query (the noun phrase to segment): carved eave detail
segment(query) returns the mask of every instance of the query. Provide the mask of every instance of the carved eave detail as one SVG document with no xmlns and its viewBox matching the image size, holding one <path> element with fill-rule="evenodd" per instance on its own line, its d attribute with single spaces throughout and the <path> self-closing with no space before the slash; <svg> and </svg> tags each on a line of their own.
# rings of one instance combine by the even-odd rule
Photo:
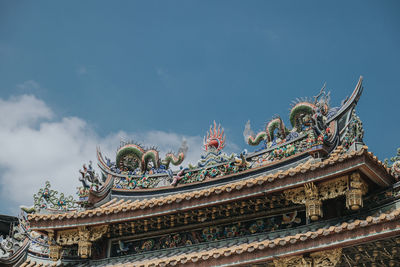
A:
<svg viewBox="0 0 400 267">
<path fill-rule="evenodd" d="M 108 230 L 108 225 L 100 225 L 102 226 L 88 227 L 84 226 L 73 229 L 68 230 L 58 231 L 55 236 L 53 231 L 48 231 L 49 237 L 50 253 L 50 257 L 54 260 L 58 260 L 61 256 L 61 250 L 62 246 L 66 246 L 78 244 L 78 255 L 82 258 L 90 258 L 91 254 L 92 243 L 95 241 L 100 239 Z"/>
<path fill-rule="evenodd" d="M 287 200 L 297 204 L 302 204 L 306 206 L 307 216 L 316 221 L 318 218 L 323 216 L 322 211 L 322 201 L 339 197 L 345 195 L 346 197 L 346 207 L 349 209 L 356 210 L 363 206 L 362 196 L 368 192 L 368 185 L 360 176 L 359 172 L 355 172 L 350 175 L 346 175 L 317 184 L 312 183 L 314 182 L 304 184 L 304 186 L 284 191 L 284 195 Z"/>
<path fill-rule="evenodd" d="M 308 256 L 295 256 L 283 258 L 275 259 L 273 262 L 275 267 L 288 267 L 292 266 L 305 267 L 333 267 L 337 265 L 340 261 L 342 254 L 342 248 L 337 248 L 339 249 L 328 250 L 312 253 Z"/>
</svg>

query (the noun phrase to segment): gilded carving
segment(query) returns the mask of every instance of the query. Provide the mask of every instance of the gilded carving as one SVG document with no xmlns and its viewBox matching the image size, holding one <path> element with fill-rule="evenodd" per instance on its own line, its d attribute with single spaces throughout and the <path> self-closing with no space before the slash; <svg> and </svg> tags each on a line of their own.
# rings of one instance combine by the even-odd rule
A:
<svg viewBox="0 0 400 267">
<path fill-rule="evenodd" d="M 78 244 L 78 255 L 83 258 L 87 258 L 91 256 L 91 248 L 92 242 L 99 239 L 106 233 L 108 229 L 108 225 L 103 225 L 101 226 L 91 227 L 89 228 L 85 226 L 79 227 L 76 229 L 67 230 L 61 231 L 57 233 L 57 244 L 62 246 L 69 245 Z"/>
<path fill-rule="evenodd" d="M 338 249 L 328 250 L 317 252 L 312 253 L 308 256 L 295 256 L 284 258 L 274 259 L 273 263 L 275 267 L 298 267 L 296 266 L 303 267 L 333 267 L 337 265 L 340 261 L 342 254 L 342 249 L 340 248 Z"/>
<path fill-rule="evenodd" d="M 101 225 L 103 226 L 99 226 L 88 228 L 84 226 L 83 227 L 79 227 L 75 229 L 60 231 L 57 234 L 57 244 L 64 245 L 70 245 L 77 244 L 81 240 L 91 241 L 95 241 L 99 239 L 106 233 L 108 229 L 108 225 Z"/>
<path fill-rule="evenodd" d="M 359 173 L 357 171 L 350 176 L 350 189 L 359 189 L 361 190 L 363 195 L 365 195 L 366 194 L 368 190 L 368 186 L 361 178 Z"/>
<path fill-rule="evenodd" d="M 322 203 L 319 197 L 319 191 L 317 186 L 313 183 L 309 183 L 304 185 L 305 195 L 306 214 L 310 219 L 314 221 L 318 219 L 320 217 L 322 217 Z"/>
<path fill-rule="evenodd" d="M 78 255 L 82 258 L 87 258 L 91 256 L 91 252 L 92 242 L 86 241 L 79 241 L 78 244 Z"/>
<path fill-rule="evenodd" d="M 79 236 L 78 231 L 77 229 L 73 229 L 71 230 L 67 230 L 58 232 L 57 237 L 57 243 L 61 245 L 70 245 L 77 244 L 79 240 Z"/>
<path fill-rule="evenodd" d="M 349 189 L 346 193 L 346 207 L 353 210 L 357 210 L 361 207 L 363 206 L 363 201 L 362 196 L 366 194 L 368 190 L 368 186 L 367 185 L 361 178 L 359 173 L 355 172 L 350 176 Z"/>
<path fill-rule="evenodd" d="M 61 246 L 52 244 L 52 245 L 49 246 L 49 256 L 52 260 L 57 261 L 61 256 Z"/>
<path fill-rule="evenodd" d="M 322 217 L 322 203 L 321 201 L 318 187 L 313 183 L 306 183 L 304 187 L 292 189 L 284 191 L 285 198 L 297 204 L 304 204 L 306 207 L 306 212 L 307 216 L 313 220 L 317 220 L 320 217 Z"/>
<path fill-rule="evenodd" d="M 52 260 L 57 261 L 61 256 L 61 246 L 57 245 L 54 239 L 54 234 L 55 236 L 54 230 L 48 230 L 48 236 L 49 252 L 49 256 Z"/>
<path fill-rule="evenodd" d="M 312 267 L 312 262 L 310 258 L 305 258 L 302 256 L 296 256 L 292 257 L 276 259 L 273 261 L 275 267 Z"/>
<path fill-rule="evenodd" d="M 48 233 L 48 244 L 51 245 L 53 243 L 54 239 L 54 230 L 49 230 L 47 231 Z"/>
<path fill-rule="evenodd" d="M 324 182 L 318 185 L 319 190 L 320 194 L 320 199 L 323 200 L 331 199 L 344 195 L 348 188 L 348 177 L 347 175 L 328 181 Z"/>
<path fill-rule="evenodd" d="M 303 187 L 299 187 L 299 188 L 292 189 L 284 191 L 284 193 L 285 199 L 291 201 L 296 204 L 305 204 L 305 200 L 306 196 L 305 195 L 305 191 Z"/>
<path fill-rule="evenodd" d="M 308 183 L 304 185 L 304 187 L 305 195 L 306 199 L 312 200 L 319 199 L 319 191 L 317 186 L 313 183 Z"/>
<path fill-rule="evenodd" d="M 313 183 L 308 183 L 301 187 L 284 191 L 285 200 L 291 201 L 296 204 L 301 204 L 306 205 L 306 210 L 307 216 L 314 220 L 315 220 L 322 216 L 322 201 L 335 198 L 344 195 L 346 196 L 346 207 L 353 210 L 356 210 L 363 206 L 362 196 L 366 194 L 368 190 L 368 186 L 362 179 L 358 172 L 354 172 L 349 177 L 348 175 L 340 177 L 324 182 L 322 182 L 317 185 Z"/>
<path fill-rule="evenodd" d="M 101 225 L 103 226 L 92 227 L 90 230 L 90 235 L 89 239 L 90 241 L 94 241 L 99 239 L 106 233 L 108 229 L 108 225 Z"/>
<path fill-rule="evenodd" d="M 339 249 L 328 250 L 312 253 L 310 255 L 313 260 L 313 267 L 333 267 L 337 265 L 340 261 L 342 254 L 342 248 L 337 248 Z"/>
</svg>

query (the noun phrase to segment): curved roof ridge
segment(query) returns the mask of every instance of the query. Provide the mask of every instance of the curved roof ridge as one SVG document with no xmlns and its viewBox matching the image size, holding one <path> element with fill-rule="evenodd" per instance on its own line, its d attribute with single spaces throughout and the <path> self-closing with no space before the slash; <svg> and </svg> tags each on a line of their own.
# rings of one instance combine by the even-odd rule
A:
<svg viewBox="0 0 400 267">
<path fill-rule="evenodd" d="M 370 152 L 368 152 L 368 146 L 363 146 L 360 150 L 345 151 L 341 148 L 337 148 L 326 160 L 314 162 L 310 161 L 302 163 L 295 167 L 285 170 L 278 170 L 277 172 L 245 180 L 237 181 L 230 184 L 221 185 L 200 190 L 169 195 L 155 198 L 131 201 L 132 200 L 119 199 L 115 198 L 104 204 L 104 205 L 91 210 L 79 211 L 73 212 L 73 216 L 70 212 L 55 214 L 29 214 L 27 219 L 36 221 L 43 220 L 53 220 L 74 217 L 74 218 L 85 217 L 89 214 L 93 214 L 98 216 L 103 214 L 118 213 L 122 211 L 142 209 L 154 207 L 156 205 L 160 206 L 174 202 L 180 202 L 184 200 L 189 200 L 193 198 L 207 197 L 211 194 L 220 194 L 223 192 L 229 192 L 233 190 L 240 190 L 247 187 L 251 187 L 255 185 L 260 185 L 290 176 L 314 170 L 318 168 L 323 168 L 341 161 L 365 154 L 385 170 L 390 175 L 390 170 Z"/>
</svg>

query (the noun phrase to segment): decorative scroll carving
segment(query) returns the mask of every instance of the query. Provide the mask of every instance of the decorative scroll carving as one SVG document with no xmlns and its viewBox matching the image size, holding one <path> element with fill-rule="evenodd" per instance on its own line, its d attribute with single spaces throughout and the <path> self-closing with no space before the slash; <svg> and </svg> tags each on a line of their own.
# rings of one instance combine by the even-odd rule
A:
<svg viewBox="0 0 400 267">
<path fill-rule="evenodd" d="M 100 226 L 92 228 L 91 232 L 90 241 L 94 241 L 99 239 L 106 233 L 108 229 L 108 225 L 102 225 L 104 226 Z"/>
<path fill-rule="evenodd" d="M 328 181 L 324 182 L 318 185 L 319 190 L 320 194 L 320 199 L 323 200 L 331 199 L 344 195 L 348 188 L 348 177 L 347 175 Z"/>
<path fill-rule="evenodd" d="M 338 249 L 322 251 L 313 253 L 310 254 L 310 256 L 313 260 L 313 267 L 333 267 L 337 265 L 340 261 L 342 254 L 342 248 L 338 248 Z"/>
<path fill-rule="evenodd" d="M 78 255 L 83 258 L 87 258 L 91 256 L 91 250 L 92 242 L 99 239 L 106 233 L 108 229 L 108 225 L 101 225 L 103 226 L 98 226 L 90 228 L 85 227 L 85 226 L 70 230 L 61 231 L 57 233 L 57 244 L 62 246 L 69 245 L 78 244 Z"/>
<path fill-rule="evenodd" d="M 301 256 L 296 256 L 292 257 L 284 258 L 280 259 L 276 259 L 273 261 L 275 267 L 295 267 L 293 266 L 300 267 L 312 267 L 312 260 L 309 258 L 305 258 Z"/>
<path fill-rule="evenodd" d="M 79 206 L 72 196 L 65 197 L 63 193 L 59 194 L 57 190 L 50 189 L 51 186 L 49 181 L 46 180 L 45 187 L 40 189 L 37 193 L 33 195 L 34 201 L 34 207 L 29 209 L 24 208 L 23 210 L 29 213 L 31 212 L 35 212 L 39 211 L 43 209 L 50 209 L 63 210 L 61 211 L 75 209 Z"/>
<path fill-rule="evenodd" d="M 329 250 L 312 253 L 308 256 L 296 256 L 284 258 L 274 259 L 273 263 L 275 267 L 292 267 L 296 266 L 303 267 L 333 267 L 337 265 L 340 261 L 342 254 L 342 250 L 340 247 L 339 249 Z"/>
<path fill-rule="evenodd" d="M 296 204 L 305 204 L 305 201 L 306 197 L 304 187 L 298 187 L 300 188 L 291 189 L 284 191 L 284 195 L 286 200 L 291 201 Z"/>
<path fill-rule="evenodd" d="M 348 188 L 348 176 L 344 176 L 335 179 L 318 184 L 318 199 L 323 200 L 332 199 L 345 194 Z M 286 199 L 291 201 L 297 204 L 305 204 L 306 198 L 306 194 L 305 187 L 301 187 L 297 188 L 284 191 Z M 315 194 L 312 198 L 316 198 Z M 309 193 L 313 193 L 310 190 Z"/>
</svg>

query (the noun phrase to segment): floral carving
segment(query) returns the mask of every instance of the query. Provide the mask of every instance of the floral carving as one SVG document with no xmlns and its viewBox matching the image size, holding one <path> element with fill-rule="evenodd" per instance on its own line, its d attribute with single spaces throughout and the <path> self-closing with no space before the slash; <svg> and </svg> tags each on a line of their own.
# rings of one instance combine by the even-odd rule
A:
<svg viewBox="0 0 400 267">
<path fill-rule="evenodd" d="M 70 210 L 79 207 L 79 206 L 72 196 L 65 197 L 63 193 L 59 194 L 57 190 L 50 189 L 51 186 L 49 181 L 46 181 L 44 188 L 39 189 L 38 193 L 34 194 L 33 199 L 34 197 L 34 207 L 38 212 L 42 209 Z"/>
</svg>

